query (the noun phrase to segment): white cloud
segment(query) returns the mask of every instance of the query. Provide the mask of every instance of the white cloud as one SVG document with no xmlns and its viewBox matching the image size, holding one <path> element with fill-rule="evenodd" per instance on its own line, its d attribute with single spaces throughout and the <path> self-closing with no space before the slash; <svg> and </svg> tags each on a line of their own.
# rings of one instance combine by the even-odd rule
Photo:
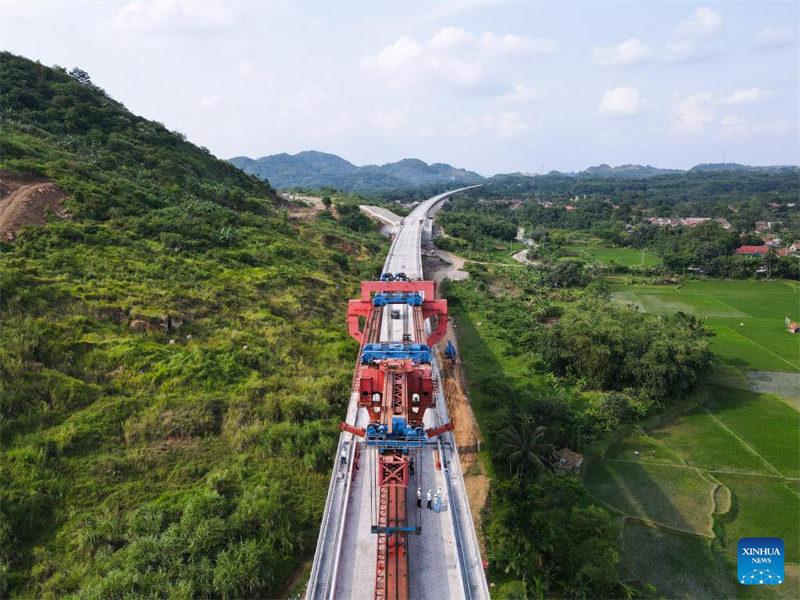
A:
<svg viewBox="0 0 800 600">
<path fill-rule="evenodd" d="M 651 48 L 633 37 L 621 43 L 616 45 L 595 48 L 593 54 L 595 62 L 602 67 L 609 67 L 627 65 L 639 63 L 649 58 L 651 54 Z"/>
<path fill-rule="evenodd" d="M 528 87 L 523 84 L 513 84 L 511 91 L 499 97 L 498 102 L 502 104 L 524 104 L 532 102 L 539 99 L 539 93 L 534 89 Z"/>
<path fill-rule="evenodd" d="M 598 111 L 604 114 L 612 116 L 622 116 L 627 117 L 639 115 L 646 111 L 650 106 L 650 102 L 641 97 L 640 93 L 636 88 L 630 87 L 617 87 L 606 91 L 598 107 Z"/>
<path fill-rule="evenodd" d="M 713 49 L 709 44 L 697 42 L 693 40 L 680 40 L 672 42 L 667 42 L 666 49 L 662 57 L 665 62 L 684 62 L 696 60 L 701 60 L 710 56 L 713 54 Z"/>
<path fill-rule="evenodd" d="M 367 74 L 383 78 L 394 88 L 403 87 L 413 83 L 421 83 L 427 80 L 443 81 L 459 87 L 475 87 L 484 81 L 488 63 L 502 56 L 542 56 L 554 53 L 558 45 L 550 39 L 533 39 L 511 34 L 502 35 L 486 32 L 478 36 L 462 28 L 446 27 L 439 30 L 426 42 L 420 42 L 408 35 L 403 36 L 374 55 L 361 58 L 361 71 Z"/>
<path fill-rule="evenodd" d="M 114 30 L 121 33 L 173 33 L 197 29 L 222 29 L 229 28 L 235 24 L 238 18 L 238 11 L 232 9 L 230 4 L 203 2 L 193 2 L 181 0 L 162 0 L 151 2 L 139 0 L 129 3 L 120 8 L 111 21 L 111 25 Z"/>
<path fill-rule="evenodd" d="M 751 89 L 739 90 L 725 98 L 718 100 L 718 104 L 729 105 L 737 105 L 754 104 L 758 103 L 769 96 L 769 93 L 756 87 Z"/>
<path fill-rule="evenodd" d="M 675 98 L 673 104 L 672 133 L 684 135 L 698 135 L 706 133 L 708 127 L 716 121 L 714 106 L 738 106 L 757 103 L 770 96 L 769 92 L 756 88 L 737 91 L 727 97 L 715 98 L 708 92 L 698 92 L 681 99 Z M 727 115 L 719 121 L 718 133 L 730 139 L 744 139 L 756 134 L 784 135 L 792 129 L 787 121 L 776 121 L 769 123 L 750 123 L 746 118 L 732 115 Z"/>
<path fill-rule="evenodd" d="M 478 85 L 483 81 L 484 75 L 484 70 L 483 63 L 467 61 L 456 58 L 435 56 L 430 58 L 427 63 L 436 73 L 441 79 L 458 87 L 470 87 Z"/>
<path fill-rule="evenodd" d="M 390 45 L 384 48 L 374 57 L 365 57 L 362 61 L 362 68 L 368 71 L 380 73 L 387 73 L 412 61 L 418 57 L 422 51 L 422 46 L 415 40 L 409 36 L 403 36 Z"/>
<path fill-rule="evenodd" d="M 754 44 L 757 48 L 764 49 L 784 47 L 789 45 L 796 39 L 793 30 L 788 27 L 779 27 L 770 25 L 758 33 L 754 40 Z"/>
<path fill-rule="evenodd" d="M 422 46 L 415 40 L 409 36 L 402 36 L 391 45 L 384 48 L 375 56 L 363 57 L 360 64 L 362 72 L 385 79 L 391 87 L 396 88 L 403 87 L 422 76 L 425 65 L 419 62 L 422 52 Z"/>
<path fill-rule="evenodd" d="M 692 13 L 689 19 L 681 22 L 677 27 L 675 33 L 678 38 L 695 38 L 710 37 L 717 34 L 721 31 L 723 24 L 723 19 L 718 13 L 707 7 L 698 7 Z"/>
<path fill-rule="evenodd" d="M 453 27 L 445 27 L 437 31 L 428 43 L 430 49 L 436 51 L 447 51 L 468 48 L 476 44 L 477 39 L 473 34 L 461 28 Z"/>
<path fill-rule="evenodd" d="M 704 133 L 708 125 L 714 121 L 715 114 L 710 105 L 713 101 L 712 96 L 709 92 L 698 92 L 674 103 L 672 110 L 672 132 L 681 135 L 698 135 Z"/>
</svg>

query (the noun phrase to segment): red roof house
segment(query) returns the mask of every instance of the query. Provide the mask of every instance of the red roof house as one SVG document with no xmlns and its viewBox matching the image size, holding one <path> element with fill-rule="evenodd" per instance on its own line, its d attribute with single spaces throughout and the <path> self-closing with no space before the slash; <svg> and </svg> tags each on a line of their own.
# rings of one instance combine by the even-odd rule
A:
<svg viewBox="0 0 800 600">
<path fill-rule="evenodd" d="M 769 247 L 765 245 L 759 246 L 742 246 L 736 249 L 735 254 L 742 256 L 753 257 L 766 255 L 769 251 Z"/>
</svg>

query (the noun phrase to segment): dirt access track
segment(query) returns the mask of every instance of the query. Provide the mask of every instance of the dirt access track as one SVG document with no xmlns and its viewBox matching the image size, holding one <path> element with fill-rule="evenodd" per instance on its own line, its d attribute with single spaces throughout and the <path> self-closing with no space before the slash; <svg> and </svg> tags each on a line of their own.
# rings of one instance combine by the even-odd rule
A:
<svg viewBox="0 0 800 600">
<path fill-rule="evenodd" d="M 13 174 L 0 171 L 0 240 L 8 242 L 14 239 L 19 228 L 25 225 L 46 225 L 48 212 L 52 212 L 56 217 L 63 218 L 69 216 L 62 203 L 67 197 L 64 191 L 53 183 L 32 178 L 28 176 Z"/>
</svg>

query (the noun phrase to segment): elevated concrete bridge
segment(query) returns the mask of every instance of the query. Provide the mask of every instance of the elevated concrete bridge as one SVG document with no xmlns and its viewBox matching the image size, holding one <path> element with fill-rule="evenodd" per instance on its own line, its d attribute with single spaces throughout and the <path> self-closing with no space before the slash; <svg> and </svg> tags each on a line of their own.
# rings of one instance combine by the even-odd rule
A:
<svg viewBox="0 0 800 600">
<path fill-rule="evenodd" d="M 416 507 L 416 490 L 421 487 L 423 495 L 429 490 L 443 489 L 443 508 L 439 513 L 425 508 L 414 512 L 415 525 L 420 527 L 422 533 L 408 537 L 408 596 L 413 600 L 461 599 L 490 600 L 475 530 L 471 517 L 455 442 L 451 432 L 446 432 L 413 451 L 417 474 L 407 489 L 406 505 Z M 370 531 L 375 519 L 376 476 L 374 448 L 368 448 L 360 438 L 345 430 L 341 434 L 306 596 L 308 600 L 350 599 L 371 600 L 375 598 L 375 576 L 377 536 Z M 409 279 L 422 280 L 421 241 L 432 233 L 432 216 L 442 202 L 452 195 L 469 188 L 461 188 L 431 198 L 420 204 L 399 224 L 384 266 L 384 273 L 405 273 Z M 384 319 L 380 326 L 380 341 L 393 342 L 408 341 L 419 342 L 412 323 L 411 307 L 399 305 L 400 318 Z M 425 412 L 425 428 L 435 428 L 450 422 L 442 389 L 436 388 L 436 409 Z M 367 411 L 358 407 L 358 393 L 352 393 L 345 423 L 364 429 L 368 422 Z M 441 379 L 435 357 L 431 368 L 436 380 Z M 358 455 L 360 468 L 353 477 L 352 468 Z M 440 458 L 441 470 L 434 466 L 435 451 Z M 339 458 L 343 450 L 347 458 L 345 464 Z"/>
</svg>

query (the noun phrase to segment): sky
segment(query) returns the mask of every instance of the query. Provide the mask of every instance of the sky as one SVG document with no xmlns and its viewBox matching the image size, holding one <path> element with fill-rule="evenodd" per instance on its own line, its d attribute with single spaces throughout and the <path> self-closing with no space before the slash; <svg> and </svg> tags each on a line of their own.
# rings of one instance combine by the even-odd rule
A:
<svg viewBox="0 0 800 600">
<path fill-rule="evenodd" d="M 334 153 L 358 165 L 384 163 L 410 157 L 467 168 L 485 175 L 513 172 L 577 171 L 596 164 L 647 164 L 667 168 L 688 168 L 701 162 L 734 162 L 757 165 L 800 164 L 800 62 L 798 52 L 800 5 L 796 2 L 426 2 L 101 1 L 97 2 L 0 1 L 0 48 L 47 64 L 83 68 L 98 85 L 136 114 L 158 121 L 222 158 L 315 150 Z"/>
</svg>

